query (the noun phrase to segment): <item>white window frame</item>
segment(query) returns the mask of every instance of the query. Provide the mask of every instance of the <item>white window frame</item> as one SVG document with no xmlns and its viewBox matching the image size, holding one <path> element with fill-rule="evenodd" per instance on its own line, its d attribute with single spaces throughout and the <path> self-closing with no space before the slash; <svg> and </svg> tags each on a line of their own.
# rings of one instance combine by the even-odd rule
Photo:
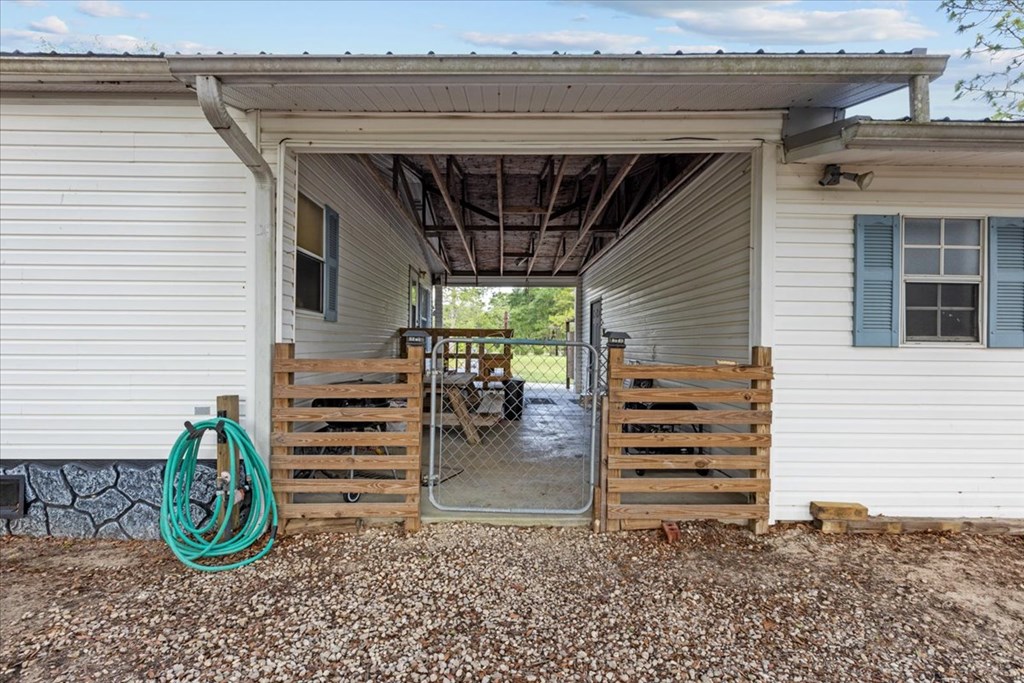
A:
<svg viewBox="0 0 1024 683">
<path fill-rule="evenodd" d="M 320 229 L 321 251 L 325 256 L 320 256 L 299 246 L 298 233 L 298 217 L 296 212 L 295 239 L 296 258 L 295 267 L 295 285 L 297 290 L 298 284 L 298 254 L 302 254 L 317 261 L 321 264 L 320 291 L 320 310 L 303 308 L 298 305 L 297 291 L 295 301 L 296 312 L 304 313 L 311 317 L 316 316 L 323 317 L 325 313 L 326 295 L 325 288 L 326 272 L 327 268 L 326 263 L 326 206 L 303 193 L 297 192 L 303 197 L 320 208 L 322 217 Z"/>
<path fill-rule="evenodd" d="M 988 232 L 987 217 L 974 215 L 940 214 L 920 214 L 906 215 L 900 214 L 899 242 L 900 276 L 898 285 L 900 289 L 899 323 L 900 347 L 928 347 L 949 348 L 953 347 L 984 348 L 987 325 L 987 283 L 988 247 L 987 240 Z M 908 340 L 906 330 L 906 316 L 907 306 L 906 287 L 907 283 L 967 284 L 975 284 L 979 287 L 978 298 L 978 340 Z M 942 221 L 940 244 L 944 249 L 944 226 L 946 220 L 979 220 L 979 275 L 933 275 L 907 274 L 905 261 L 906 247 L 906 219 L 937 219 Z M 943 262 L 943 254 L 940 248 L 940 270 Z M 920 247 L 927 248 L 926 244 Z"/>
</svg>

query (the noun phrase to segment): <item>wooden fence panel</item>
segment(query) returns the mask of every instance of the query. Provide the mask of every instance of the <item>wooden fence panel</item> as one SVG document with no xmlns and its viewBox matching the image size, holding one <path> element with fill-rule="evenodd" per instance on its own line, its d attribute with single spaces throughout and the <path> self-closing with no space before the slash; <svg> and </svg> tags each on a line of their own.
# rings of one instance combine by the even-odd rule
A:
<svg viewBox="0 0 1024 683">
<path fill-rule="evenodd" d="M 702 366 L 626 364 L 623 344 L 610 344 L 607 428 L 603 430 L 602 469 L 602 509 L 594 515 L 606 521 L 601 527 L 611 530 L 655 527 L 662 521 L 706 519 L 747 519 L 757 534 L 766 531 L 769 512 L 772 381 L 771 349 L 754 346 L 751 364 Z M 665 494 L 701 494 L 699 503 L 665 503 Z M 660 386 L 633 386 L 636 380 L 657 380 Z M 677 431 L 680 425 L 692 425 L 691 431 Z M 728 471 L 732 476 L 715 476 L 716 471 Z M 672 404 L 696 404 L 695 410 Z M 623 494 L 630 496 L 629 503 L 623 503 Z"/>
<path fill-rule="evenodd" d="M 487 353 L 485 344 L 460 342 L 448 342 L 439 355 L 443 369 L 460 372 L 472 372 L 473 361 L 476 361 L 476 381 L 485 382 L 501 381 L 513 376 L 512 365 L 513 354 L 511 345 L 503 344 L 501 353 Z M 441 339 L 501 338 L 508 339 L 513 338 L 513 331 L 508 329 L 465 328 L 403 328 L 398 331 L 402 338 L 401 349 L 404 356 L 407 340 L 406 333 L 423 333 L 430 339 L 429 348 L 433 349 Z"/>
<path fill-rule="evenodd" d="M 281 533 L 288 533 L 291 521 L 372 518 L 403 518 L 407 531 L 419 529 L 420 478 L 422 426 L 423 343 L 402 344 L 406 357 L 394 359 L 294 359 L 294 344 L 278 344 L 275 349 L 270 470 L 279 512 Z M 295 374 L 340 373 L 391 375 L 393 380 L 381 383 L 295 384 Z M 295 500 L 308 494 L 401 496 L 401 502 L 360 500 L 354 503 Z M 343 426 L 354 423 L 403 424 L 405 431 L 344 431 Z M 353 406 L 329 407 L 295 406 L 295 400 L 309 401 L 313 399 L 341 399 L 357 403 Z M 405 400 L 404 407 L 366 407 L 358 405 L 360 401 Z M 337 474 L 325 478 L 296 477 L 296 472 Z M 315 430 L 326 422 L 340 430 Z"/>
</svg>

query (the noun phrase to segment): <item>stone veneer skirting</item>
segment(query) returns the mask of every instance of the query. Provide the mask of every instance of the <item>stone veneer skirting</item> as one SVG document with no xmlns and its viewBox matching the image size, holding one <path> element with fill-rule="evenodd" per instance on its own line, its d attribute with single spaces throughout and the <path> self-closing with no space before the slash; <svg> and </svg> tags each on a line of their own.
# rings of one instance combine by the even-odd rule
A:
<svg viewBox="0 0 1024 683">
<path fill-rule="evenodd" d="M 163 485 L 164 461 L 135 461 L 63 462 L 46 461 L 36 462 L 0 463 L 0 473 L 22 475 L 26 478 L 26 515 L 20 519 L 0 520 L 0 534 L 81 538 L 126 539 L 154 540 L 160 538 L 159 520 Z M 210 518 L 215 498 L 215 469 L 212 462 L 197 465 L 191 503 L 194 522 L 201 523 Z"/>
</svg>

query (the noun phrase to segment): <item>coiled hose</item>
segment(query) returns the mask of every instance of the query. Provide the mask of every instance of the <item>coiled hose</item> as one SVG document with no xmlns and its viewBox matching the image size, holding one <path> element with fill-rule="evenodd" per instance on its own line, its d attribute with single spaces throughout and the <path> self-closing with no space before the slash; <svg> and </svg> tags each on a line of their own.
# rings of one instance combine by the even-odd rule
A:
<svg viewBox="0 0 1024 683">
<path fill-rule="evenodd" d="M 265 556 L 270 550 L 275 540 L 278 523 L 277 507 L 272 494 L 269 474 L 247 433 L 237 422 L 227 418 L 216 418 L 192 424 L 188 423 L 170 451 L 164 477 L 160 524 L 163 539 L 182 563 L 196 570 L 214 572 L 230 570 L 247 565 Z M 202 437 L 206 430 L 213 430 L 225 437 L 230 453 L 230 479 L 225 485 L 218 472 L 218 488 L 214 510 L 208 522 L 199 528 L 193 522 L 190 497 Z M 221 514 L 239 488 L 248 488 L 250 492 L 250 508 L 241 529 L 225 541 L 221 541 L 231 525 L 230 514 Z M 247 549 L 259 540 L 270 521 L 270 532 L 263 548 L 255 554 L 228 564 L 200 564 L 197 560 L 227 556 Z M 238 472 L 239 457 L 242 463 L 242 472 Z"/>
</svg>

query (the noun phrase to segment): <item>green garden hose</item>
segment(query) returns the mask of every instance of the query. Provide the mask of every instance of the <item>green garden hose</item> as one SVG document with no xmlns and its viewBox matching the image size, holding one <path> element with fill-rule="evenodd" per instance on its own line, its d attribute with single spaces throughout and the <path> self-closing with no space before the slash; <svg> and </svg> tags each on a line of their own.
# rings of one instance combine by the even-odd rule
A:
<svg viewBox="0 0 1024 683">
<path fill-rule="evenodd" d="M 171 449 L 164 475 L 160 525 L 163 539 L 182 563 L 196 570 L 215 572 L 239 568 L 260 559 L 269 552 L 275 540 L 278 523 L 278 511 L 272 494 L 269 474 L 247 433 L 237 422 L 227 418 L 216 418 L 193 424 L 186 422 L 186 427 Z M 226 440 L 230 455 L 230 480 L 222 481 L 218 472 L 218 489 L 214 509 L 207 523 L 198 528 L 193 522 L 190 499 L 202 435 L 208 430 L 214 430 Z M 221 514 L 237 490 L 247 486 L 250 492 L 250 508 L 241 530 L 222 542 L 231 524 L 230 514 Z M 270 531 L 266 543 L 256 554 L 228 564 L 200 564 L 197 560 L 227 556 L 247 549 L 259 540 L 270 521 Z M 238 472 L 239 457 L 242 463 L 242 472 Z"/>
</svg>

